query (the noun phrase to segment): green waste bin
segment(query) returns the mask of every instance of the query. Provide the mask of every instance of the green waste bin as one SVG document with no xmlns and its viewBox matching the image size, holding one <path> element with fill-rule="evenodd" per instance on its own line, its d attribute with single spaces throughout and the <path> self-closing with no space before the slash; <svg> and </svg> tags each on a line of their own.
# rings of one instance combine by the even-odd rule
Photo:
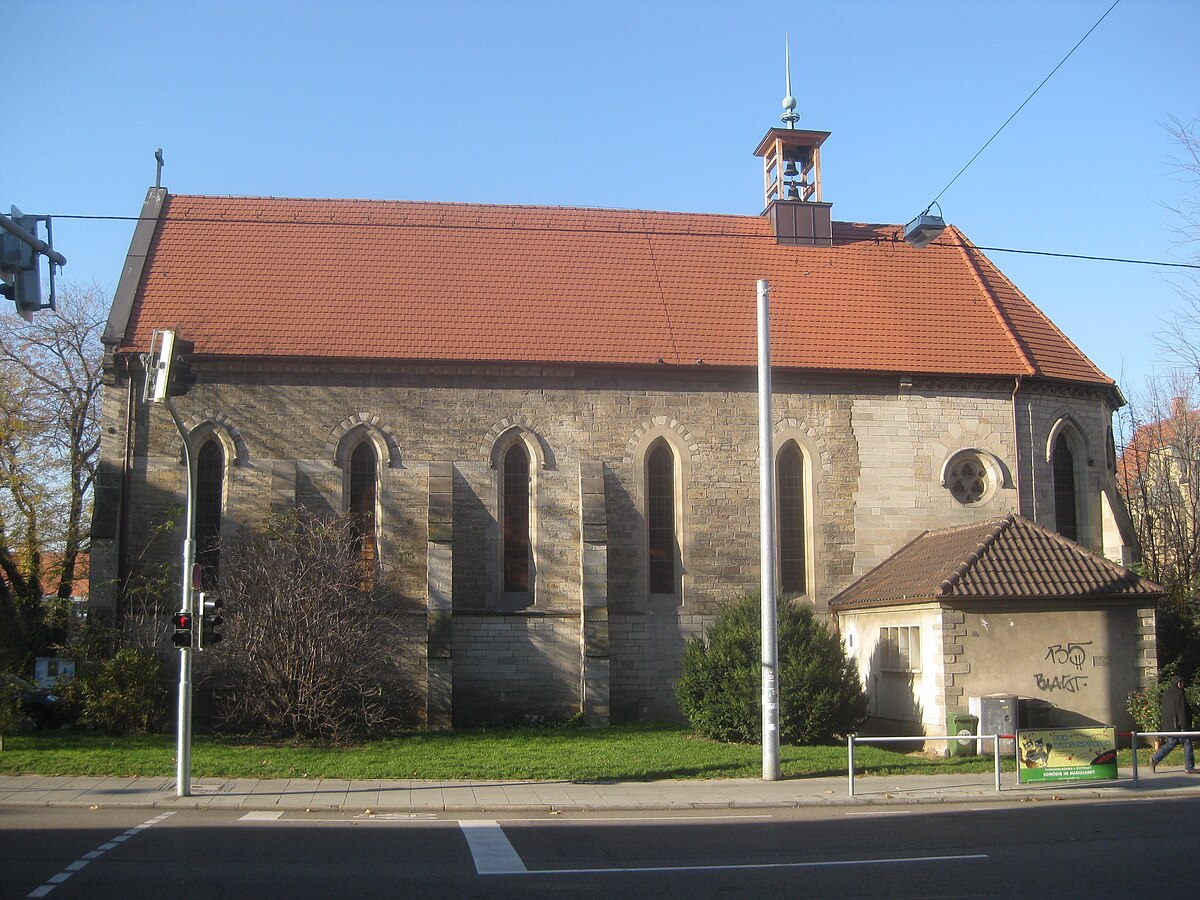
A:
<svg viewBox="0 0 1200 900">
<path fill-rule="evenodd" d="M 957 712 L 950 712 L 947 716 L 947 735 L 960 737 L 958 739 L 949 741 L 949 756 L 956 757 L 965 757 L 977 755 L 978 742 L 974 739 L 978 732 L 978 717 L 970 714 Z"/>
</svg>

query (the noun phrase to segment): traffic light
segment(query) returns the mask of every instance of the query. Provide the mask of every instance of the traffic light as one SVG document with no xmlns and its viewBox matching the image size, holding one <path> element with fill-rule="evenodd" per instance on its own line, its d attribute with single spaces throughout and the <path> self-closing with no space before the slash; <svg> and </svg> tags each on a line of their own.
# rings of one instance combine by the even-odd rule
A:
<svg viewBox="0 0 1200 900">
<path fill-rule="evenodd" d="M 223 624 L 223 617 L 218 613 L 224 604 L 219 596 L 210 596 L 203 592 L 199 594 L 200 624 L 197 645 L 197 650 L 203 650 L 223 640 L 223 634 L 215 630 Z"/>
<path fill-rule="evenodd" d="M 37 241 L 37 221 L 36 217 L 23 215 L 13 206 L 11 219 L 7 219 L 14 227 L 14 232 L 7 229 L 0 233 L 0 272 L 3 276 L 0 286 L 0 294 L 14 302 L 18 312 L 25 318 L 46 306 L 42 303 L 40 273 L 40 258 L 34 247 Z M 33 243 L 17 235 L 17 230 L 32 238 Z"/>
<path fill-rule="evenodd" d="M 177 337 L 173 330 L 155 330 L 152 337 L 150 353 L 143 356 L 146 372 L 144 399 L 159 403 L 170 396 L 182 396 L 196 383 L 196 377 L 189 358 L 194 351 L 194 343 Z"/>
<path fill-rule="evenodd" d="M 173 640 L 174 646 L 181 649 L 192 647 L 192 615 L 186 612 L 181 611 L 173 615 L 172 622 L 174 627 Z"/>
</svg>

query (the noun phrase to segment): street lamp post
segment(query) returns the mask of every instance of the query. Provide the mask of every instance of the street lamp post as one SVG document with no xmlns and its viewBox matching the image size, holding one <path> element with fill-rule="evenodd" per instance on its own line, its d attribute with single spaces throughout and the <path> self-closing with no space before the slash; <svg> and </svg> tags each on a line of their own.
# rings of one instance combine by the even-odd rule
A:
<svg viewBox="0 0 1200 900">
<path fill-rule="evenodd" d="M 760 464 L 760 535 L 762 666 L 762 778 L 768 781 L 778 780 L 780 775 L 778 655 L 776 621 L 773 460 L 769 312 L 769 281 L 760 278 L 757 282 L 759 428 Z"/>
</svg>

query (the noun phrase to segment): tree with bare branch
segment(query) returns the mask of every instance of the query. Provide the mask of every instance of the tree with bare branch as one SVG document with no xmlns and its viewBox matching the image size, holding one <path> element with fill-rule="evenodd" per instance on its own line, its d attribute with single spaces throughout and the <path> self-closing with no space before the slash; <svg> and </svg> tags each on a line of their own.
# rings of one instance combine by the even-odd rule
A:
<svg viewBox="0 0 1200 900">
<path fill-rule="evenodd" d="M 1122 454 L 1118 463 L 1118 485 L 1138 534 L 1146 574 L 1168 588 L 1168 599 L 1160 605 L 1158 620 L 1159 666 L 1188 675 L 1200 669 L 1200 419 L 1200 285 L 1194 277 L 1175 283 L 1184 305 L 1163 334 L 1162 342 L 1168 356 L 1168 375 L 1152 377 L 1141 394 L 1132 393 L 1120 417 Z M 1180 150 L 1172 162 L 1184 191 L 1176 208 L 1178 245 L 1193 261 L 1200 258 L 1200 124 L 1200 117 L 1184 123 L 1174 118 L 1167 127 Z"/>
<path fill-rule="evenodd" d="M 55 596 L 65 603 L 81 570 L 80 557 L 88 552 L 90 504 L 98 454 L 102 348 L 100 338 L 107 314 L 107 297 L 96 287 L 67 287 L 59 294 L 57 311 L 38 313 L 30 323 L 9 314 L 0 318 L 0 573 L 0 632 L 0 665 L 16 669 L 47 650 L 55 629 L 47 627 L 43 597 Z"/>
</svg>

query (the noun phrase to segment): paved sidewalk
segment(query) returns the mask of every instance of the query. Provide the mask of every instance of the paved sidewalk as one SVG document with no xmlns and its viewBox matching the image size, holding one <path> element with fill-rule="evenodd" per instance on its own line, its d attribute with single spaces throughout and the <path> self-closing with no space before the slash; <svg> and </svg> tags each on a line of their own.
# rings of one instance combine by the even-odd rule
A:
<svg viewBox="0 0 1200 900">
<path fill-rule="evenodd" d="M 1200 776 L 1188 776 L 1179 769 L 1167 769 L 1156 774 L 1141 770 L 1137 786 L 1127 770 L 1118 781 L 1017 785 L 1014 773 L 1004 773 L 998 793 L 992 775 L 857 776 L 854 797 L 849 796 L 846 777 L 797 778 L 771 782 L 753 779 L 673 780 L 643 782 L 493 781 L 442 782 L 411 780 L 193 779 L 191 797 L 176 797 L 174 777 L 83 777 L 26 775 L 0 776 L 0 808 L 22 806 L 236 809 L 250 811 L 332 810 L 379 813 L 504 812 L 554 812 L 782 808 L 885 804 L 1019 802 L 1200 797 Z"/>
</svg>

